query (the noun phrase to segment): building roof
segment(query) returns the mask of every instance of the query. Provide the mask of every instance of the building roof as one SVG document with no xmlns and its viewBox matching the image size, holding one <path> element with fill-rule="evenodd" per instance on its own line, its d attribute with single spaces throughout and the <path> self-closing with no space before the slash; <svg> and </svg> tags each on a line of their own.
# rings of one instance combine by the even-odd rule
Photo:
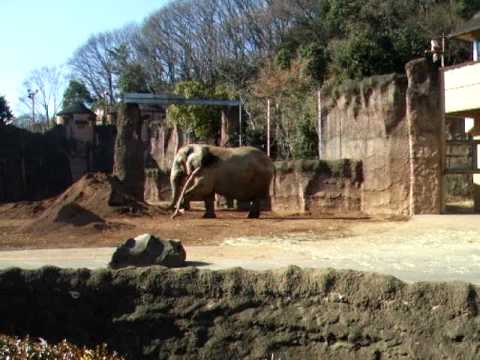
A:
<svg viewBox="0 0 480 360">
<path fill-rule="evenodd" d="M 89 114 L 95 116 L 95 113 L 88 109 L 84 104 L 80 102 L 76 102 L 69 106 L 68 106 L 58 113 L 56 114 L 59 116 L 69 115 L 78 114 Z"/>
<path fill-rule="evenodd" d="M 480 12 L 478 12 L 473 18 L 465 23 L 461 26 L 453 33 L 448 37 L 471 42 L 480 39 Z"/>
</svg>

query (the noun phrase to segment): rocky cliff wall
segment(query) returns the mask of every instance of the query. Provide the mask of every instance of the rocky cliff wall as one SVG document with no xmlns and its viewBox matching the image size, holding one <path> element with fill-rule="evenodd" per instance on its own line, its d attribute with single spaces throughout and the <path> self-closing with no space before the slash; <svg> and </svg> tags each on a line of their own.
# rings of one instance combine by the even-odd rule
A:
<svg viewBox="0 0 480 360">
<path fill-rule="evenodd" d="M 329 161 L 315 160 L 298 160 L 296 161 L 281 161 L 275 162 L 275 174 L 272 185 L 271 198 L 272 210 L 278 213 L 308 213 L 312 214 L 321 213 L 360 213 L 362 201 L 361 186 L 363 181 L 362 166 L 361 162 L 346 160 Z"/>
<path fill-rule="evenodd" d="M 444 149 L 445 131 L 443 109 L 438 70 L 436 66 L 423 59 L 408 62 L 406 69 L 408 80 L 408 87 L 406 96 L 407 118 L 410 133 L 411 201 L 411 214 L 425 214 L 440 213 L 442 209 L 442 186 L 443 166 L 442 162 Z"/>
<path fill-rule="evenodd" d="M 69 159 L 67 155 L 68 145 L 63 134 L 64 128 L 59 126 L 44 134 L 34 133 L 12 126 L 0 126 L 0 202 L 9 202 L 41 200 L 62 193 L 72 182 L 72 177 Z"/>
<path fill-rule="evenodd" d="M 130 359 L 408 359 L 477 359 L 480 355 L 479 288 L 461 283 L 421 283 L 408 285 L 392 277 L 349 271 L 319 270 L 304 270 L 294 267 L 278 271 L 256 272 L 234 269 L 226 271 L 203 271 L 192 268 L 173 270 L 157 267 L 111 271 L 65 270 L 49 267 L 34 271 L 15 269 L 0 271 L 0 332 L 10 335 L 29 335 L 55 341 L 65 338 L 77 344 L 93 345 L 103 342 Z"/>
<path fill-rule="evenodd" d="M 326 112 L 323 117 L 322 142 L 323 146 L 322 151 L 325 158 L 330 160 L 348 158 L 362 161 L 364 174 L 362 210 L 367 213 L 409 214 L 410 169 L 409 164 L 409 147 L 408 126 L 406 118 L 406 101 L 407 79 L 403 76 L 393 75 L 368 79 L 353 85 L 349 88 L 339 89 L 337 94 L 329 94 L 326 98 Z"/>
<path fill-rule="evenodd" d="M 145 201 L 153 204 L 154 203 L 162 201 L 170 201 L 171 197 L 171 188 L 170 184 L 169 175 L 160 169 L 150 168 L 145 170 L 145 188 L 144 195 Z"/>
<path fill-rule="evenodd" d="M 441 111 L 437 69 L 424 58 L 410 62 L 406 67 L 406 75 L 391 75 L 372 77 L 356 83 L 350 83 L 339 88 L 322 90 L 323 104 L 321 137 L 322 135 L 322 159 L 333 160 L 346 158 L 362 161 L 364 175 L 362 209 L 365 213 L 379 214 L 411 215 L 425 213 L 439 213 L 441 209 L 441 153 L 442 149 L 441 138 L 443 117 Z"/>
</svg>

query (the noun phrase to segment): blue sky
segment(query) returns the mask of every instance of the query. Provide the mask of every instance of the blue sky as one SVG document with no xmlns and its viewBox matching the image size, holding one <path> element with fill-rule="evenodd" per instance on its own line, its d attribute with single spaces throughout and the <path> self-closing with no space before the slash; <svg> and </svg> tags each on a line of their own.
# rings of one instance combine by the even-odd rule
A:
<svg viewBox="0 0 480 360">
<path fill-rule="evenodd" d="M 0 0 L 0 95 L 5 95 L 13 111 L 18 115 L 18 99 L 22 91 L 22 83 L 31 70 L 44 66 L 63 65 L 71 57 L 76 48 L 82 45 L 91 34 L 115 29 L 132 22 L 141 23 L 146 16 L 166 4 L 169 0 Z"/>
</svg>

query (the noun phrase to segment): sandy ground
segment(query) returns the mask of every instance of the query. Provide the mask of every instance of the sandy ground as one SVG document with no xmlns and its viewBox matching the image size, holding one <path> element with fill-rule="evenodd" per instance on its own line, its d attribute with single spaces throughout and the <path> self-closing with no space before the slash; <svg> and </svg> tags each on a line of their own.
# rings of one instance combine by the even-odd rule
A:
<svg viewBox="0 0 480 360">
<path fill-rule="evenodd" d="M 41 235 L 22 232 L 22 226 L 28 219 L 16 217 L 0 219 L 0 268 L 15 266 L 27 268 L 36 268 L 47 264 L 63 267 L 79 267 L 98 268 L 106 266 L 115 246 L 129 237 L 148 232 L 156 234 L 165 239 L 180 239 L 186 247 L 189 265 L 212 269 L 220 269 L 238 266 L 255 270 L 263 270 L 294 265 L 317 268 L 332 267 L 338 269 L 352 269 L 390 274 L 406 281 L 436 281 L 459 280 L 480 284 L 480 215 L 417 216 L 409 221 L 392 221 L 352 218 L 317 218 L 296 216 L 282 217 L 267 213 L 262 219 L 250 220 L 244 218 L 244 213 L 219 210 L 217 219 L 200 219 L 201 212 L 193 211 L 173 222 L 166 216 L 146 218 L 125 218 L 111 219 L 109 225 L 101 228 L 83 228 L 67 227 L 58 233 Z"/>
</svg>

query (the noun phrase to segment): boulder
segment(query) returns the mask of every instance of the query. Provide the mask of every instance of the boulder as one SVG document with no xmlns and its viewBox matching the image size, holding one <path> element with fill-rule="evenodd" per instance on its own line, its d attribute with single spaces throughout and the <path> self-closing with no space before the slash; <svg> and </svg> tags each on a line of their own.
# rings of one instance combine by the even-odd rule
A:
<svg viewBox="0 0 480 360">
<path fill-rule="evenodd" d="M 145 234 L 129 239 L 118 247 L 112 256 L 109 267 L 115 269 L 131 266 L 142 267 L 154 265 L 160 265 L 168 267 L 181 267 L 185 265 L 186 253 L 180 241 L 170 240 L 162 240 L 150 234 Z"/>
</svg>

